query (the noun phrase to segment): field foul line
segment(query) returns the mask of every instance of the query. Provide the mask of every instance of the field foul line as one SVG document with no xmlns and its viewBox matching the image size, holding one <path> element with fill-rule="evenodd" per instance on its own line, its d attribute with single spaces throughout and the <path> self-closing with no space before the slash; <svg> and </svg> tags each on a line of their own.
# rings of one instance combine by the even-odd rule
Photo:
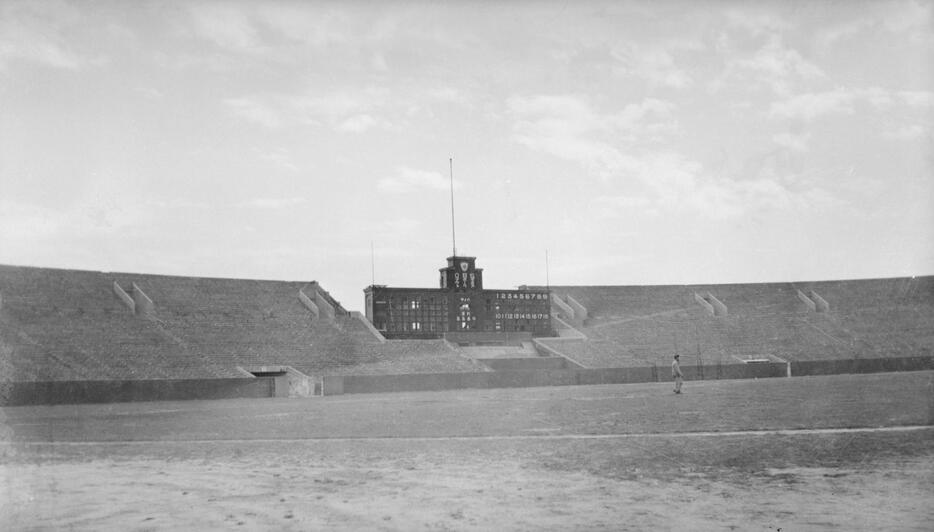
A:
<svg viewBox="0 0 934 532">
<path fill-rule="evenodd" d="M 74 441 L 21 440 L 0 442 L 0 446 L 28 444 L 59 446 L 129 445 L 182 444 L 255 443 L 344 442 L 416 442 L 439 441 L 497 441 L 520 440 L 604 440 L 617 439 L 752 436 L 781 436 L 840 434 L 906 432 L 934 429 L 934 425 L 910 425 L 906 426 L 852 428 L 802 429 L 780 429 L 729 431 L 717 431 L 605 434 L 546 434 L 512 435 L 444 436 L 426 436 L 412 437 L 408 436 L 340 437 L 277 438 L 236 439 L 146 440 Z"/>
</svg>

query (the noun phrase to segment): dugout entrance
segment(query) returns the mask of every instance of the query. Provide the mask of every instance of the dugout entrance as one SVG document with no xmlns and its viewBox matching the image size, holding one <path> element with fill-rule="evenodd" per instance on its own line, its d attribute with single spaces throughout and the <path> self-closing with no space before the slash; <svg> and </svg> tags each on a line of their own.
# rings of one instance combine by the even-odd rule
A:
<svg viewBox="0 0 934 532">
<path fill-rule="evenodd" d="M 320 384 L 314 379 L 290 366 L 246 366 L 240 368 L 256 378 L 270 381 L 271 397 L 305 397 L 320 394 Z"/>
</svg>

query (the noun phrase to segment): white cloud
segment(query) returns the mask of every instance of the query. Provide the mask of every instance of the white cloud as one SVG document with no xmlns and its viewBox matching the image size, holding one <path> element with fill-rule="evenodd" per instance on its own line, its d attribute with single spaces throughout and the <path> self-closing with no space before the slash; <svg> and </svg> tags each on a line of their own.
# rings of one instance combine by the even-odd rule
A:
<svg viewBox="0 0 934 532">
<path fill-rule="evenodd" d="M 312 119 L 325 119 L 332 123 L 342 121 L 348 117 L 366 112 L 383 105 L 388 101 L 389 93 L 386 89 L 375 87 L 369 87 L 361 89 L 340 90 L 327 93 L 310 92 L 296 97 L 285 98 L 289 107 Z"/>
<path fill-rule="evenodd" d="M 414 239 L 418 239 L 425 230 L 420 231 L 422 220 L 411 218 L 401 218 L 387 219 L 383 218 L 378 223 L 370 225 L 366 230 L 366 237 L 376 240 L 375 248 L 372 253 L 375 253 L 377 264 L 377 278 L 384 274 L 380 265 L 387 259 L 400 259 L 397 264 L 404 264 L 406 259 L 411 258 L 413 251 L 411 243 Z M 367 246 L 366 249 L 358 248 L 356 253 L 347 252 L 342 254 L 350 256 L 367 257 L 367 262 L 371 256 L 371 247 Z"/>
<path fill-rule="evenodd" d="M 162 209 L 193 209 L 202 210 L 212 208 L 209 203 L 201 201 L 196 201 L 180 198 L 167 199 L 169 200 L 151 199 L 144 202 L 146 206 Z"/>
<path fill-rule="evenodd" d="M 907 104 L 914 107 L 930 107 L 934 106 L 934 92 L 930 91 L 899 91 L 898 96 Z"/>
<path fill-rule="evenodd" d="M 614 49 L 611 54 L 620 64 L 619 70 L 625 75 L 641 79 L 654 86 L 660 86 L 681 89 L 686 88 L 693 84 L 693 79 L 685 70 L 677 65 L 671 51 L 663 47 L 652 47 L 638 46 L 630 44 L 626 47 Z"/>
<path fill-rule="evenodd" d="M 471 96 L 463 90 L 454 87 L 446 86 L 442 86 L 427 90 L 427 95 L 432 98 L 444 102 L 453 103 L 463 105 L 469 105 L 471 102 Z"/>
<path fill-rule="evenodd" d="M 816 40 L 818 46 L 826 49 L 835 45 L 839 42 L 857 38 L 865 39 L 874 32 L 885 31 L 899 38 L 906 39 L 910 42 L 931 44 L 934 33 L 932 29 L 932 11 L 934 7 L 930 2 L 910 1 L 899 2 L 878 2 L 861 5 L 859 10 L 853 12 L 859 17 L 824 28 L 818 32 Z"/>
<path fill-rule="evenodd" d="M 362 133 L 374 127 L 388 127 L 391 125 L 384 120 L 375 118 L 369 114 L 358 114 L 349 117 L 340 123 L 336 128 L 340 131 L 354 133 Z"/>
<path fill-rule="evenodd" d="M 638 181 L 647 186 L 653 193 L 644 199 L 637 199 L 626 205 L 630 208 L 639 208 L 648 213 L 674 213 L 680 215 L 691 213 L 699 217 L 718 220 L 737 218 L 747 214 L 769 210 L 805 209 L 822 199 L 818 191 L 812 190 L 796 193 L 774 178 L 732 179 L 707 173 L 699 162 L 688 159 L 675 152 L 650 152 L 637 157 L 627 157 L 626 165 L 620 169 L 621 175 Z"/>
<path fill-rule="evenodd" d="M 692 212 L 699 216 L 712 219 L 727 219 L 766 209 L 788 209 L 810 204 L 816 199 L 805 193 L 795 193 L 777 180 L 769 178 L 735 179 L 710 175 L 699 162 L 672 151 L 647 151 L 619 144 L 620 135 L 634 130 L 636 137 L 647 119 L 667 116 L 674 107 L 669 103 L 650 99 L 628 106 L 618 113 L 598 114 L 582 98 L 573 96 L 538 96 L 529 98 L 514 97 L 509 100 L 509 108 L 518 119 L 515 126 L 514 140 L 530 148 L 581 164 L 603 178 L 617 182 L 635 182 L 648 189 L 649 193 L 625 199 L 617 199 L 621 206 L 647 213 L 664 212 L 679 213 Z M 779 140 L 803 147 L 808 137 L 777 136 Z M 605 216 L 612 212 L 611 205 L 603 204 L 598 214 Z"/>
<path fill-rule="evenodd" d="M 883 16 L 883 25 L 887 30 L 900 35 L 907 35 L 909 39 L 919 42 L 925 40 L 930 41 L 932 28 L 934 7 L 930 2 L 908 1 L 900 4 L 897 9 L 888 8 Z"/>
<path fill-rule="evenodd" d="M 911 125 L 907 125 L 896 128 L 890 128 L 883 131 L 883 136 L 889 139 L 896 140 L 913 140 L 923 137 L 928 131 L 926 127 L 918 124 L 913 124 Z"/>
<path fill-rule="evenodd" d="M 450 190 L 450 178 L 444 176 L 438 172 L 419 170 L 406 167 L 399 167 L 394 176 L 380 179 L 377 184 L 377 188 L 383 191 L 396 193 L 413 191 L 421 189 L 446 190 Z M 455 179 L 454 184 L 455 189 L 461 188 L 460 182 Z"/>
<path fill-rule="evenodd" d="M 258 33 L 249 15 L 240 5 L 208 2 L 189 6 L 189 12 L 193 29 L 198 36 L 210 41 L 221 47 L 241 51 L 247 51 L 255 49 L 259 46 Z"/>
<path fill-rule="evenodd" d="M 806 120 L 811 120 L 822 115 L 832 113 L 854 113 L 853 104 L 856 96 L 853 91 L 842 89 L 836 89 L 829 92 L 800 94 L 784 100 L 772 103 L 770 107 L 769 115 L 776 118 L 798 118 Z"/>
<path fill-rule="evenodd" d="M 118 191 L 105 190 L 103 186 L 92 185 L 67 208 L 53 208 L 42 205 L 0 200 L 0 247 L 13 246 L 29 246 L 31 241 L 38 239 L 79 239 L 89 237 L 113 237 L 129 229 L 147 224 L 151 221 L 151 214 L 145 207 L 147 203 L 119 195 Z"/>
<path fill-rule="evenodd" d="M 355 38 L 370 38 L 370 32 L 354 27 L 345 10 L 334 6 L 284 2 L 272 2 L 270 3 L 258 3 L 254 6 L 256 17 L 264 30 L 287 41 L 298 42 L 315 46 L 323 46 L 343 43 Z"/>
<path fill-rule="evenodd" d="M 270 128 L 274 128 L 282 125 L 282 119 L 279 112 L 275 107 L 255 98 L 245 97 L 238 98 L 229 98 L 222 101 L 233 113 L 250 122 L 256 123 Z"/>
<path fill-rule="evenodd" d="M 16 60 L 26 61 L 64 70 L 77 70 L 90 66 L 97 66 L 106 62 L 104 58 L 80 52 L 71 37 L 77 28 L 86 27 L 87 23 L 82 13 L 71 4 L 48 2 L 1 2 L 0 7 L 0 70 L 4 70 L 10 62 Z"/>
<path fill-rule="evenodd" d="M 336 91 L 324 94 L 308 93 L 297 95 L 273 94 L 237 97 L 224 99 L 223 103 L 235 114 L 248 121 L 272 128 L 294 124 L 313 125 L 325 124 L 338 131 L 357 133 L 365 131 L 375 126 L 390 127 L 390 122 L 385 119 L 374 115 L 374 111 L 385 106 L 388 101 L 388 90 L 372 87 L 361 89 Z"/>
<path fill-rule="evenodd" d="M 618 218 L 624 214 L 630 214 L 634 212 L 653 216 L 659 214 L 654 201 L 644 196 L 602 196 L 595 199 L 593 203 L 595 208 L 593 212 L 598 218 L 605 219 L 611 219 Z"/>
<path fill-rule="evenodd" d="M 276 198 L 266 197 L 264 198 L 255 198 L 235 204 L 235 206 L 240 207 L 263 209 L 277 209 L 291 207 L 301 205 L 308 203 L 307 199 L 300 197 Z"/>
<path fill-rule="evenodd" d="M 135 87 L 134 89 L 137 93 L 150 100 L 161 100 L 165 97 L 163 93 L 157 89 L 152 87 Z"/>
<path fill-rule="evenodd" d="M 771 80 L 773 84 L 779 83 L 784 85 L 788 78 L 795 77 L 807 80 L 826 77 L 825 73 L 813 63 L 805 59 L 798 51 L 785 46 L 780 37 L 774 36 L 750 58 L 737 60 L 737 65 L 762 74 L 765 78 Z"/>
<path fill-rule="evenodd" d="M 384 54 L 379 52 L 373 54 L 370 62 L 373 69 L 378 72 L 389 72 L 389 67 Z"/>
<path fill-rule="evenodd" d="M 773 141 L 777 144 L 793 151 L 802 152 L 807 150 L 807 144 L 811 137 L 810 133 L 800 135 L 796 135 L 791 133 L 781 133 L 779 134 L 773 135 Z"/>
<path fill-rule="evenodd" d="M 934 93 L 927 91 L 901 91 L 873 87 L 852 89 L 838 88 L 829 91 L 799 94 L 770 104 L 769 115 L 774 118 L 801 119 L 810 121 L 823 115 L 838 113 L 853 114 L 858 103 L 866 103 L 877 109 L 887 109 L 899 102 L 912 107 L 925 107 L 934 105 Z"/>
<path fill-rule="evenodd" d="M 779 35 L 773 35 L 751 55 L 740 49 L 733 49 L 728 39 L 721 44 L 725 49 L 719 51 L 727 57 L 724 73 L 707 84 L 709 89 L 716 92 L 729 85 L 749 86 L 753 87 L 766 86 L 777 94 L 787 94 L 797 85 L 813 82 L 827 77 L 824 71 L 814 63 L 802 56 L 800 52 L 785 45 Z"/>
<path fill-rule="evenodd" d="M 7 243 L 3 246 L 12 245 L 13 240 L 20 240 L 27 241 L 31 239 L 54 236 L 64 231 L 68 226 L 62 212 L 38 206 L 25 204 L 0 199 L 0 242 Z"/>
<path fill-rule="evenodd" d="M 743 29 L 754 35 L 780 32 L 788 29 L 792 26 L 780 15 L 767 7 L 757 8 L 752 4 L 739 8 L 732 8 L 725 11 L 724 13 L 727 23 L 731 26 Z"/>
<path fill-rule="evenodd" d="M 294 172 L 299 171 L 299 168 L 292 160 L 290 152 L 284 148 L 276 148 L 270 151 L 264 151 L 254 148 L 254 150 L 262 160 L 270 162 L 276 167 Z"/>
<path fill-rule="evenodd" d="M 673 128 L 670 114 L 674 107 L 671 102 L 650 98 L 638 103 L 627 104 L 621 111 L 614 113 L 597 113 L 587 102 L 584 97 L 573 95 L 538 95 L 529 97 L 511 97 L 507 102 L 508 109 L 515 119 L 513 140 L 531 149 L 551 154 L 559 158 L 579 163 L 605 177 L 611 169 L 617 168 L 625 164 L 625 158 L 619 148 L 620 143 L 635 143 L 647 134 L 655 135 Z"/>
<path fill-rule="evenodd" d="M 538 96 L 529 98 L 514 97 L 509 100 L 509 108 L 518 118 L 515 128 L 514 140 L 530 148 L 581 164 L 603 178 L 617 182 L 634 182 L 647 189 L 647 194 L 616 200 L 617 206 L 649 213 L 664 212 L 677 213 L 692 212 L 701 217 L 712 219 L 727 219 L 766 209 L 788 209 L 811 204 L 816 199 L 807 193 L 795 193 L 775 179 L 768 178 L 746 179 L 732 179 L 710 175 L 699 162 L 672 151 L 646 151 L 620 145 L 616 139 L 625 131 L 638 131 L 648 118 L 666 117 L 674 107 L 670 103 L 650 99 L 628 106 L 618 113 L 598 114 L 579 96 Z M 793 139 L 789 136 L 778 136 L 779 141 L 795 142 L 802 147 L 807 137 Z M 612 205 L 603 203 L 597 215 L 608 216 L 613 212 Z"/>
<path fill-rule="evenodd" d="M 869 18 L 857 18 L 859 19 L 849 21 L 820 29 L 817 33 L 815 40 L 819 48 L 826 49 L 833 47 L 840 41 L 845 41 L 862 32 L 869 30 L 876 22 Z"/>
</svg>

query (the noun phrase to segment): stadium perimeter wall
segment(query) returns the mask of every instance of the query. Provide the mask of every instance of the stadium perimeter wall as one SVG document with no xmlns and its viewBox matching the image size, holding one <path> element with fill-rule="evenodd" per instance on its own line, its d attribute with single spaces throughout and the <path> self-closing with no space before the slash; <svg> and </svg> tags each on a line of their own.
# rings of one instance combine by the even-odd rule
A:
<svg viewBox="0 0 934 532">
<path fill-rule="evenodd" d="M 557 369 L 471 373 L 332 376 L 324 376 L 323 395 L 415 391 L 434 391 L 471 388 L 477 389 L 577 385 L 612 384 L 671 381 L 670 368 L 649 367 L 582 369 Z M 754 364 L 733 364 L 707 367 L 703 373 L 705 378 L 732 379 L 782 377 L 787 376 L 787 364 L 770 362 Z M 701 377 L 696 367 L 681 367 L 687 379 L 695 379 Z"/>
<path fill-rule="evenodd" d="M 420 391 L 435 391 L 472 388 L 478 389 L 499 388 L 663 382 L 672 382 L 669 366 L 646 366 L 642 367 L 574 369 L 509 370 L 481 373 L 462 373 L 328 376 L 323 377 L 323 395 Z M 797 376 L 927 370 L 934 369 L 934 357 L 905 357 L 895 358 L 831 360 L 792 362 L 790 376 Z M 758 362 L 754 363 L 722 364 L 705 366 L 681 365 L 685 380 L 747 379 L 789 377 L 789 363 L 777 362 Z"/>
<path fill-rule="evenodd" d="M 871 373 L 905 371 L 914 371 L 934 369 L 934 357 L 917 356 L 913 357 L 885 358 L 853 359 L 823 360 L 799 361 L 791 362 L 791 372 L 793 376 L 844 374 Z"/>
<path fill-rule="evenodd" d="M 257 377 L 255 378 L 161 380 L 83 381 L 9 382 L 0 384 L 0 406 L 95 403 L 244 398 L 264 398 L 277 396 L 277 383 L 275 377 Z M 281 396 L 283 386 L 278 387 Z"/>
<path fill-rule="evenodd" d="M 283 377 L 258 377 L 254 378 L 212 379 L 11 382 L 0 383 L 0 406 L 214 399 L 282 397 L 290 395 L 288 380 Z M 663 382 L 672 381 L 668 366 L 646 366 L 642 367 L 522 370 L 506 370 L 490 372 L 380 375 L 323 376 L 322 395 L 502 388 Z M 920 357 L 826 360 L 791 362 L 791 376 L 800 376 L 930 370 L 934 369 L 934 357 Z M 773 378 L 788 376 L 788 364 L 777 362 L 761 362 L 701 366 L 681 365 L 686 380 Z"/>
</svg>

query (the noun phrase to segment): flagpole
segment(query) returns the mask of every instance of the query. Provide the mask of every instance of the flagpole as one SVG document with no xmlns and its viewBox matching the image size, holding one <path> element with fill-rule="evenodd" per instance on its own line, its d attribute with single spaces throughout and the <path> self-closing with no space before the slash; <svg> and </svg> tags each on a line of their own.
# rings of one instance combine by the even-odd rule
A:
<svg viewBox="0 0 934 532">
<path fill-rule="evenodd" d="M 454 194 L 453 167 L 453 158 L 449 158 L 450 187 L 451 202 L 452 224 L 452 247 L 453 255 L 451 255 L 456 257 L 456 246 L 455 223 Z"/>
</svg>

